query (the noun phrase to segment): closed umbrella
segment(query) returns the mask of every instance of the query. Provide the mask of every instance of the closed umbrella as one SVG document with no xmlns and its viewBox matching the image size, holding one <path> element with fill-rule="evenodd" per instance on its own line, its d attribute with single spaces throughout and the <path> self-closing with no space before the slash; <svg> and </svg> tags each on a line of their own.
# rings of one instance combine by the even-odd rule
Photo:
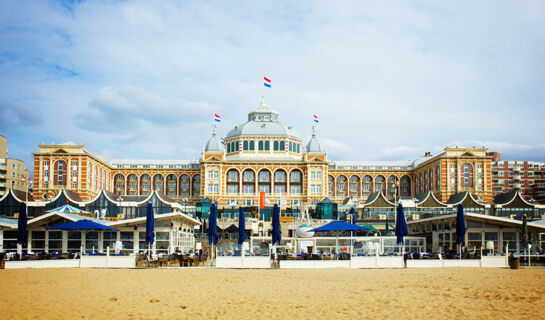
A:
<svg viewBox="0 0 545 320">
<path fill-rule="evenodd" d="M 404 246 L 404 236 L 408 235 L 408 230 L 404 213 L 402 204 L 399 204 L 397 208 L 396 221 L 395 234 L 397 238 L 397 244 L 401 245 L 402 243 Z"/>
<path fill-rule="evenodd" d="M 217 244 L 218 240 L 217 229 L 217 218 L 216 205 L 212 202 L 210 209 L 209 221 L 208 230 L 208 238 L 209 242 L 210 254 L 211 258 L 213 258 L 214 249 L 212 248 Z"/>
<path fill-rule="evenodd" d="M 146 216 L 146 238 L 145 243 L 148 244 L 148 255 L 150 255 L 151 246 L 154 242 L 154 216 L 153 207 L 151 203 L 148 203 L 147 207 Z"/>
<path fill-rule="evenodd" d="M 353 206 L 350 210 L 350 214 L 351 224 L 356 224 L 356 215 L 354 207 Z M 351 231 L 351 236 L 352 238 L 356 236 L 356 232 L 355 231 Z M 353 239 L 351 239 L 351 249 L 353 254 Z"/>
<path fill-rule="evenodd" d="M 280 243 L 281 239 L 280 220 L 280 209 L 278 205 L 279 204 L 274 204 L 273 210 L 272 221 L 272 243 L 274 250 L 275 258 L 275 262 L 276 260 L 276 245 Z"/>
<path fill-rule="evenodd" d="M 460 260 L 461 258 L 461 247 L 463 243 L 465 234 L 466 232 L 466 228 L 464 216 L 464 210 L 462 204 L 459 204 L 457 208 L 456 227 L 456 242 L 460 247 Z"/>
<path fill-rule="evenodd" d="M 245 227 L 245 220 L 244 211 L 243 207 L 239 207 L 239 215 L 238 220 L 239 218 L 238 230 L 239 234 L 238 238 L 238 242 L 239 246 L 242 246 L 246 238 Z"/>
<path fill-rule="evenodd" d="M 20 258 L 22 258 L 22 250 L 23 246 L 27 243 L 28 238 L 27 223 L 26 203 L 22 202 L 21 202 L 19 211 L 18 220 L 17 242 L 18 246 L 18 253 Z"/>
</svg>

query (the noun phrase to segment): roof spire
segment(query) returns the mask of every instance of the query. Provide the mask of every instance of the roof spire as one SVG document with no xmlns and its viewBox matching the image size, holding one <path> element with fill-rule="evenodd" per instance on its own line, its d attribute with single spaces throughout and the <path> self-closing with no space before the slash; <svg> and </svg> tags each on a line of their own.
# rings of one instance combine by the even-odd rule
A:
<svg viewBox="0 0 545 320">
<path fill-rule="evenodd" d="M 263 96 L 261 96 L 261 99 L 260 104 L 258 110 L 267 110 L 266 104 Z"/>
</svg>

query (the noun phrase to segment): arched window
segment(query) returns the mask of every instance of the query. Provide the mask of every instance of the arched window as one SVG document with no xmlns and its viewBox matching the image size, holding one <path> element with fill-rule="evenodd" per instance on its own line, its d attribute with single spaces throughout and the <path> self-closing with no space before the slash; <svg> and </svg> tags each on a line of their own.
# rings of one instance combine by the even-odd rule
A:
<svg viewBox="0 0 545 320">
<path fill-rule="evenodd" d="M 429 168 L 429 190 L 432 191 L 433 189 L 434 180 L 433 175 L 433 168 Z"/>
<path fill-rule="evenodd" d="M 274 175 L 275 185 L 275 193 L 279 194 L 288 192 L 287 191 L 287 175 L 285 171 L 281 169 L 275 171 Z"/>
<path fill-rule="evenodd" d="M 201 185 L 200 180 L 201 182 L 200 175 L 198 174 L 196 175 L 194 175 L 192 181 L 193 179 L 192 186 L 192 193 L 193 197 L 199 197 L 200 195 L 200 189 Z M 238 142 L 237 143 L 238 145 Z"/>
<path fill-rule="evenodd" d="M 440 167 L 438 164 L 436 167 L 436 190 L 440 190 L 441 188 L 441 178 Z"/>
<path fill-rule="evenodd" d="M 151 179 L 150 175 L 146 174 L 143 174 L 140 178 L 140 195 L 146 195 L 150 193 L 151 191 Z"/>
<path fill-rule="evenodd" d="M 299 170 L 292 170 L 290 173 L 290 193 L 294 194 L 298 194 L 302 193 L 302 172 Z"/>
<path fill-rule="evenodd" d="M 273 144 L 273 150 L 275 151 L 279 151 L 279 143 L 278 141 L 274 141 Z"/>
<path fill-rule="evenodd" d="M 234 169 L 230 169 L 227 173 L 227 182 L 226 180 L 227 186 L 227 193 L 239 193 L 239 182 L 240 182 L 239 178 L 239 174 L 238 170 Z"/>
<path fill-rule="evenodd" d="M 373 192 L 372 184 L 373 180 L 371 176 L 369 175 L 367 175 L 363 177 L 362 182 L 362 194 L 368 194 L 372 192 Z"/>
<path fill-rule="evenodd" d="M 262 169 L 259 173 L 258 177 L 259 191 L 261 192 L 270 193 L 271 191 L 271 172 L 266 169 Z"/>
<path fill-rule="evenodd" d="M 244 193 L 253 194 L 255 193 L 255 173 L 254 171 L 250 169 L 246 169 L 243 173 L 243 185 Z"/>
<path fill-rule="evenodd" d="M 130 174 L 127 178 L 127 186 L 128 184 L 127 193 L 129 195 L 138 195 L 138 176 L 137 178 L 136 174 Z"/>
<path fill-rule="evenodd" d="M 346 177 L 341 175 L 342 176 L 337 177 L 337 190 L 336 188 L 337 193 L 336 196 L 339 197 L 344 197 L 346 196 L 347 184 L 347 179 Z"/>
<path fill-rule="evenodd" d="M 153 181 L 153 189 L 161 192 L 164 190 L 164 178 L 162 175 L 158 174 L 154 176 Z"/>
<path fill-rule="evenodd" d="M 418 181 L 419 189 L 419 193 L 422 193 L 423 191 L 423 176 L 422 172 L 420 172 L 419 177 L 419 183 Z"/>
<path fill-rule="evenodd" d="M 266 140 L 264 143 L 264 149 L 267 151 L 271 150 L 270 149 L 270 141 Z"/>
<path fill-rule="evenodd" d="M 289 147 L 288 148 L 289 152 L 293 152 L 294 147 L 293 149 L 294 144 L 290 141 L 289 143 Z"/>
<path fill-rule="evenodd" d="M 335 195 L 335 180 L 333 176 L 328 176 L 328 191 L 329 197 L 334 197 Z"/>
<path fill-rule="evenodd" d="M 395 175 L 391 175 L 388 177 L 387 184 L 387 197 L 390 198 L 394 198 L 396 195 L 396 187 L 397 177 L 393 176 Z"/>
<path fill-rule="evenodd" d="M 248 142 L 249 141 L 245 140 L 243 142 L 243 150 L 246 151 L 248 150 Z"/>
<path fill-rule="evenodd" d="M 54 185 L 59 186 L 66 186 L 68 172 L 68 168 L 66 162 L 63 160 L 59 160 L 55 162 L 54 171 Z"/>
<path fill-rule="evenodd" d="M 467 188 L 472 188 L 474 183 L 473 182 L 473 166 L 470 164 L 466 163 L 464 164 L 463 164 L 462 168 L 464 180 L 464 187 Z"/>
<path fill-rule="evenodd" d="M 380 175 L 375 178 L 375 192 L 384 192 L 386 188 L 385 187 L 385 180 L 384 176 Z"/>
<path fill-rule="evenodd" d="M 173 174 L 169 174 L 167 177 L 167 186 L 166 184 L 167 192 L 167 196 L 171 197 L 175 197 L 177 193 L 176 186 L 177 188 L 177 177 Z"/>
<path fill-rule="evenodd" d="M 114 177 L 114 192 L 119 195 L 124 195 L 125 191 L 124 184 L 125 186 L 125 177 L 121 174 L 116 174 Z"/>
<path fill-rule="evenodd" d="M 188 197 L 190 194 L 190 179 L 189 175 L 185 174 L 184 174 L 180 176 L 180 183 L 179 192 L 182 197 Z"/>
<path fill-rule="evenodd" d="M 410 195 L 410 180 L 409 176 L 405 175 L 401 178 L 400 183 L 400 195 L 403 197 L 409 197 Z"/>
<path fill-rule="evenodd" d="M 279 150 L 281 151 L 285 151 L 285 143 L 284 141 L 280 141 L 279 146 Z"/>
<path fill-rule="evenodd" d="M 263 151 L 264 149 L 264 141 L 260 141 L 262 140 L 258 141 L 258 151 Z"/>
<path fill-rule="evenodd" d="M 230 153 L 231 151 L 231 143 L 227 143 L 227 153 Z"/>
<path fill-rule="evenodd" d="M 249 150 L 254 151 L 255 151 L 255 142 L 256 141 L 252 140 L 249 142 Z"/>
<path fill-rule="evenodd" d="M 360 192 L 359 188 L 360 184 L 359 182 L 360 180 L 358 176 L 354 175 L 350 177 L 349 184 L 349 192 L 351 197 L 355 197 L 360 196 Z"/>
</svg>

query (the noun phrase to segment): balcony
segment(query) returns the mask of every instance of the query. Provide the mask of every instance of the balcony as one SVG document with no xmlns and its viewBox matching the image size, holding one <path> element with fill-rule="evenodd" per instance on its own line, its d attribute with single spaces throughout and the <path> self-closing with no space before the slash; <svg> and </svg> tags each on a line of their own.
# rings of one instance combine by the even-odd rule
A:
<svg viewBox="0 0 545 320">
<path fill-rule="evenodd" d="M 515 183 L 514 185 L 513 183 L 513 188 L 516 189 L 521 189 L 522 185 L 519 183 Z"/>
<path fill-rule="evenodd" d="M 520 167 L 516 167 L 516 165 L 513 169 L 513 172 L 521 172 L 521 168 Z"/>
</svg>

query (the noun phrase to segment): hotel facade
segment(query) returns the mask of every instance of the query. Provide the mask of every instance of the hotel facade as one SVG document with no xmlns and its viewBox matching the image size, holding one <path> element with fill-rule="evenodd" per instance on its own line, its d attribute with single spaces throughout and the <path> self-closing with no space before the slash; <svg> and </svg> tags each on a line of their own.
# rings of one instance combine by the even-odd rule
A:
<svg viewBox="0 0 545 320">
<path fill-rule="evenodd" d="M 446 202 L 454 194 L 467 191 L 481 202 L 491 202 L 493 197 L 492 174 L 491 168 L 493 157 L 487 153 L 487 148 L 470 148 L 448 147 L 435 156 L 428 153 L 413 161 L 337 161 L 328 158 L 327 150 L 314 132 L 310 140 L 305 142 L 292 126 L 279 123 L 279 115 L 262 101 L 257 109 L 249 112 L 247 121 L 232 128 L 222 144 L 214 132 L 204 146 L 200 159 L 188 161 L 168 160 L 106 160 L 90 153 L 83 146 L 71 143 L 55 144 L 39 144 L 39 151 L 34 153 L 34 200 L 50 199 L 63 189 L 77 193 L 83 201 L 94 199 L 103 190 L 127 197 L 148 195 L 154 191 L 160 192 L 176 202 L 191 206 L 205 198 L 216 201 L 220 208 L 238 206 L 252 207 L 258 205 L 260 192 L 266 193 L 267 204 L 278 203 L 284 208 L 311 206 L 326 198 L 340 204 L 363 205 L 373 193 L 382 193 L 385 198 L 392 200 L 397 195 L 403 198 L 412 198 L 430 191 L 439 201 Z"/>
</svg>

